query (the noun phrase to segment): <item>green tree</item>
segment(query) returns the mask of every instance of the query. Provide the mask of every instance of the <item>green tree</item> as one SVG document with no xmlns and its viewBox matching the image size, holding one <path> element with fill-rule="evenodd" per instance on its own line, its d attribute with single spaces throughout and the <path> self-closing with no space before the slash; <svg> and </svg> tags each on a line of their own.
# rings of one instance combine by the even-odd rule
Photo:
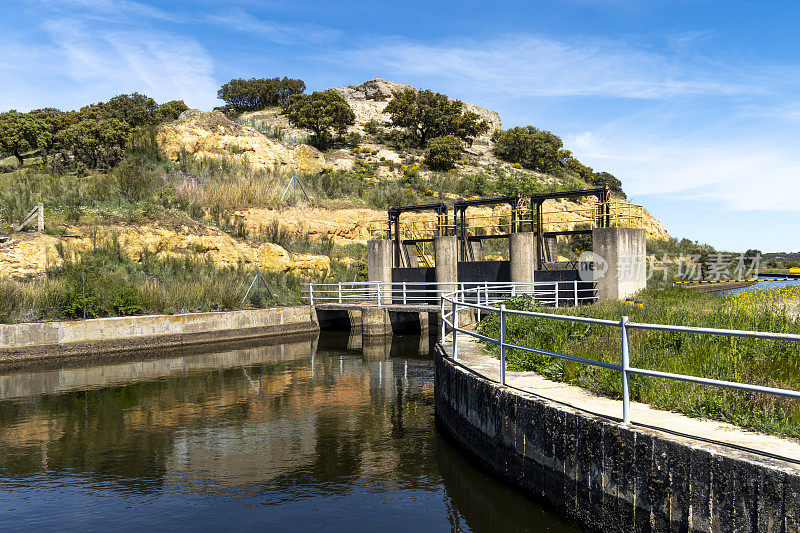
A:
<svg viewBox="0 0 800 533">
<path fill-rule="evenodd" d="M 457 137 L 470 144 L 473 138 L 488 131 L 488 124 L 475 113 L 471 112 L 463 112 L 463 103 L 458 100 L 451 100 L 445 95 L 428 90 L 420 91 L 408 88 L 394 94 L 392 99 L 385 108 L 384 112 L 390 115 L 392 124 L 397 127 L 405 128 L 419 147 L 425 147 L 430 139 L 450 135 Z"/>
<path fill-rule="evenodd" d="M 593 183 L 594 175 L 593 169 L 583 164 L 578 160 L 572 157 L 571 157 L 565 161 L 565 166 L 566 170 L 572 173 L 580 179 L 589 184 Z"/>
<path fill-rule="evenodd" d="M 528 169 L 555 175 L 562 175 L 571 156 L 570 152 L 563 149 L 563 141 L 556 135 L 548 131 L 538 129 L 532 126 L 517 127 L 502 131 L 498 130 L 493 134 L 494 152 L 499 158 L 512 163 L 518 163 Z"/>
<path fill-rule="evenodd" d="M 341 135 L 346 132 L 347 126 L 355 123 L 355 114 L 350 106 L 341 95 L 332 91 L 323 91 L 305 95 L 295 94 L 289 96 L 284 107 L 284 112 L 293 126 L 310 130 L 313 132 L 311 144 L 322 150 L 327 149 L 332 143 L 331 128 Z"/>
<path fill-rule="evenodd" d="M 233 79 L 221 86 L 218 92 L 218 97 L 239 112 L 263 109 L 271 106 L 282 105 L 292 95 L 302 94 L 306 87 L 304 81 L 300 79 L 285 78 L 275 78 L 268 79 L 261 78 L 241 79 Z"/>
<path fill-rule="evenodd" d="M 596 186 L 608 186 L 619 198 L 626 199 L 627 197 L 623 190 L 621 181 L 611 174 L 607 172 L 594 172 L 589 182 Z"/>
<path fill-rule="evenodd" d="M 155 124 L 157 120 L 158 105 L 155 100 L 145 95 L 136 92 L 129 94 L 123 94 L 113 97 L 106 104 L 101 104 L 104 108 L 106 113 L 115 119 L 125 122 L 131 127 L 136 127 Z"/>
<path fill-rule="evenodd" d="M 452 134 L 446 136 L 438 137 L 431 139 L 425 152 L 425 164 L 433 170 L 444 171 L 452 169 L 461 154 L 462 148 L 462 144 L 460 140 Z"/>
<path fill-rule="evenodd" d="M 17 112 L 16 110 L 0 113 L 0 151 L 13 154 L 17 158 L 20 168 L 24 164 L 23 153 L 41 148 L 46 148 L 52 138 L 47 125 L 44 121 L 29 114 Z"/>
<path fill-rule="evenodd" d="M 172 121 L 177 119 L 181 113 L 189 109 L 189 107 L 185 104 L 183 100 L 173 100 L 159 105 L 156 115 L 158 123 Z"/>
<path fill-rule="evenodd" d="M 130 128 L 128 124 L 115 118 L 86 118 L 69 126 L 58 134 L 58 140 L 63 147 L 71 151 L 75 160 L 83 163 L 91 168 L 96 168 L 101 166 L 110 167 L 119 162 L 124 154 L 124 149 L 130 134 Z"/>
</svg>

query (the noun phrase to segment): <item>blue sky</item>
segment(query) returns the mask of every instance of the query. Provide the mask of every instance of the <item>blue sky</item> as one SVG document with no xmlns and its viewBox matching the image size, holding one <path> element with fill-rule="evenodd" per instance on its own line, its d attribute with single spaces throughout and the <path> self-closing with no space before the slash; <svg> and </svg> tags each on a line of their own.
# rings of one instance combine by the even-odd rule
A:
<svg viewBox="0 0 800 533">
<path fill-rule="evenodd" d="M 217 86 L 233 77 L 300 76 L 312 90 L 380 77 L 435 90 L 500 112 L 504 127 L 530 124 L 556 132 L 582 162 L 620 177 L 633 202 L 641 203 L 662 220 L 673 235 L 703 241 L 728 250 L 798 251 L 800 245 L 800 40 L 796 28 L 800 15 L 800 2 L 654 0 L 563 0 L 559 2 L 406 1 L 402 2 L 204 1 L 161 2 L 96 0 L 30 1 L 1 3 L 5 16 L 0 23 L 0 109 L 28 109 L 49 106 L 70 109 L 124 92 L 141 91 L 161 101 L 182 97 L 190 106 L 208 109 L 216 105 Z"/>
</svg>

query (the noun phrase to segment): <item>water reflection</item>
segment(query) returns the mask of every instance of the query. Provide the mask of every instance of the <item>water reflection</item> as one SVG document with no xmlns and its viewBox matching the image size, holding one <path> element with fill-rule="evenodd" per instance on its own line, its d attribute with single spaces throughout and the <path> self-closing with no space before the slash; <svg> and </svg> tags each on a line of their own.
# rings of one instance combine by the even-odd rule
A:
<svg viewBox="0 0 800 533">
<path fill-rule="evenodd" d="M 81 367 L 0 374 L 0 528 L 5 530 L 130 528 L 183 529 L 273 525 L 295 529 L 418 529 L 495 530 L 500 522 L 507 529 L 527 530 L 530 524 L 557 529 L 567 527 L 518 494 L 487 477 L 437 436 L 433 424 L 431 339 L 424 337 L 393 338 L 390 342 L 360 342 L 360 335 L 325 335 L 321 338 L 232 350 Z"/>
</svg>

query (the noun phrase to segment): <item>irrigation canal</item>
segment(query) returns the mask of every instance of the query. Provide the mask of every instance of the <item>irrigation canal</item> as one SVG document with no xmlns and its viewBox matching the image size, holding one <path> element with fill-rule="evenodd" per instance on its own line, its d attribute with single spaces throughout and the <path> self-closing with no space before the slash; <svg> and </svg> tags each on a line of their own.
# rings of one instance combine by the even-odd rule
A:
<svg viewBox="0 0 800 533">
<path fill-rule="evenodd" d="M 786 287 L 795 287 L 800 286 L 800 279 L 788 279 L 778 276 L 760 276 L 757 283 L 749 286 L 719 292 L 718 294 L 725 295 L 733 295 L 758 290 L 772 289 Z"/>
<path fill-rule="evenodd" d="M 46 530 L 168 530 L 276 528 L 299 531 L 446 531 L 573 531 L 578 530 L 478 469 L 438 434 L 434 424 L 432 359 L 429 338 L 396 337 L 387 345 L 360 347 L 361 338 L 324 333 L 323 337 L 270 345 L 263 344 L 207 353 L 167 354 L 137 361 L 109 361 L 102 365 L 55 368 L 0 374 L 0 528 L 3 532 Z"/>
</svg>

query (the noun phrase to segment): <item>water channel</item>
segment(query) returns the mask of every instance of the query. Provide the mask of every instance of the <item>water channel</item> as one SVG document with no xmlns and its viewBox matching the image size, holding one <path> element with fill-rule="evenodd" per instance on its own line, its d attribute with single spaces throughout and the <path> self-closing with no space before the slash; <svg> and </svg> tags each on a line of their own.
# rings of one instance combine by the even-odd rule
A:
<svg viewBox="0 0 800 533">
<path fill-rule="evenodd" d="M 360 337 L 324 333 L 320 339 L 297 339 L 281 344 L 263 344 L 190 354 L 175 353 L 82 366 L 78 365 L 0 373 L 0 531 L 53 530 L 209 530 L 263 527 L 295 531 L 578 531 L 578 527 L 555 516 L 480 470 L 437 432 L 434 425 L 432 357 L 428 338 L 398 336 L 389 344 L 360 347 Z"/>
</svg>

